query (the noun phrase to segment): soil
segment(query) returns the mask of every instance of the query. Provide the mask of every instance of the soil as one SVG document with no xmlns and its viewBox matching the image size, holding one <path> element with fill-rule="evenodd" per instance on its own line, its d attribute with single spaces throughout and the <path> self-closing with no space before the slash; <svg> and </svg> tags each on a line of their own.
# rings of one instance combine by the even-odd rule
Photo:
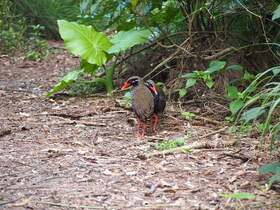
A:
<svg viewBox="0 0 280 210">
<path fill-rule="evenodd" d="M 260 176 L 257 170 L 260 165 L 277 158 L 277 156 L 270 157 L 269 152 L 258 150 L 258 135 L 245 136 L 233 134 L 225 131 L 226 123 L 203 116 L 193 121 L 188 121 L 182 118 L 175 102 L 169 101 L 165 115 L 161 119 L 157 134 L 149 133 L 143 140 L 135 137 L 134 116 L 130 111 L 119 106 L 117 102 L 121 95 L 110 97 L 99 95 L 87 97 L 63 97 L 51 99 L 43 97 L 63 74 L 78 65 L 79 60 L 60 49 L 50 55 L 46 60 L 39 62 L 28 61 L 21 57 L 13 58 L 4 55 L 0 56 L 0 195 L 0 208 L 6 209 L 158 209 L 178 210 L 182 209 L 279 209 L 279 185 L 265 192 L 266 177 Z M 184 137 L 187 145 L 198 145 L 189 151 L 160 155 L 154 146 L 164 139 L 174 139 Z M 256 195 L 256 199 L 244 200 L 236 200 L 222 197 L 220 193 L 232 193 L 235 192 L 246 192 Z M 196 110 L 195 105 L 189 104 L 190 107 L 183 107 L 184 111 Z"/>
</svg>

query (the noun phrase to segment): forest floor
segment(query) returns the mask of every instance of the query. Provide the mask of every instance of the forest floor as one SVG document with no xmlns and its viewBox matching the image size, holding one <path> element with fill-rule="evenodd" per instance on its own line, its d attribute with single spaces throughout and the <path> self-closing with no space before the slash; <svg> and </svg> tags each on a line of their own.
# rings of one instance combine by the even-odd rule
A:
<svg viewBox="0 0 280 210">
<path fill-rule="evenodd" d="M 175 102 L 168 102 L 166 113 L 160 122 L 160 126 L 157 134 L 150 134 L 143 139 L 136 139 L 134 128 L 127 119 L 133 119 L 133 113 L 119 106 L 116 101 L 121 96 L 62 97 L 55 99 L 47 99 L 43 97 L 65 72 L 78 65 L 78 59 L 70 56 L 64 50 L 59 50 L 55 53 L 51 54 L 47 60 L 39 62 L 28 61 L 20 57 L 16 58 L 0 55 L 0 196 L 0 208 L 7 209 L 125 209 L 166 209 L 170 210 L 185 209 L 276 209 L 280 202 L 279 187 L 268 191 L 264 191 L 267 178 L 258 174 L 258 166 L 270 161 L 269 152 L 257 150 L 259 141 L 256 135 L 244 136 L 226 132 L 226 123 L 202 117 L 195 121 L 185 121 L 177 110 Z M 164 139 L 175 139 L 184 137 L 187 145 L 192 145 L 193 150 L 162 155 L 155 149 L 155 145 Z M 256 199 L 246 200 L 235 200 L 222 197 L 220 193 L 231 193 L 234 192 L 247 192 L 256 195 Z"/>
</svg>

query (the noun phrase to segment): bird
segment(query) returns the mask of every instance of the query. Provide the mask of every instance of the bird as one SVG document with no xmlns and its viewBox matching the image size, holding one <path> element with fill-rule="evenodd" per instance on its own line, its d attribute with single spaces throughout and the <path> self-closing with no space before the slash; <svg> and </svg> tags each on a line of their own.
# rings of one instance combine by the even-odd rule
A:
<svg viewBox="0 0 280 210">
<path fill-rule="evenodd" d="M 163 113 L 164 110 L 166 106 L 166 97 L 162 89 L 158 88 L 153 80 L 147 80 L 145 84 L 149 89 L 152 93 L 154 97 L 154 123 L 153 128 L 154 132 L 156 132 L 158 125 L 158 120 L 159 122 L 158 115 L 162 113 Z"/>
<path fill-rule="evenodd" d="M 154 111 L 154 97 L 152 93 L 148 87 L 144 83 L 143 79 L 137 76 L 133 76 L 131 77 L 125 81 L 120 90 L 124 90 L 130 88 L 128 87 L 132 87 L 132 108 L 133 110 L 136 115 L 138 122 L 138 135 L 142 138 L 144 137 L 146 128 L 146 124 L 149 118 L 153 115 Z"/>
</svg>

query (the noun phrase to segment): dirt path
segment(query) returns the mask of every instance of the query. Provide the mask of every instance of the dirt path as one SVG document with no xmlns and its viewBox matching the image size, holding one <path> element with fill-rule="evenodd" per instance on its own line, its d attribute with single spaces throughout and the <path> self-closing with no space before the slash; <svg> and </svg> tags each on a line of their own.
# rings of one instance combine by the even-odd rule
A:
<svg viewBox="0 0 280 210">
<path fill-rule="evenodd" d="M 78 60 L 62 53 L 54 56 L 42 63 L 36 63 L 20 60 L 14 62 L 4 55 L 0 59 L 0 133 L 0 208 L 7 209 L 67 209 L 72 208 L 113 209 L 229 209 L 254 207 L 258 209 L 258 205 L 273 203 L 278 200 L 276 192 L 263 193 L 258 185 L 265 182 L 256 171 L 260 160 L 256 156 L 254 148 L 258 144 L 257 140 L 245 138 L 241 139 L 222 133 L 210 135 L 205 139 L 198 139 L 204 135 L 223 127 L 199 126 L 193 125 L 178 117 L 171 104 L 168 105 L 169 116 L 165 117 L 161 125 L 159 134 L 155 136 L 151 135 L 144 140 L 139 140 L 134 137 L 133 128 L 125 119 L 134 117 L 130 112 L 117 106 L 114 98 L 98 97 L 81 98 L 77 97 L 54 100 L 46 100 L 42 96 L 57 80 L 62 74 L 70 68 L 77 65 Z M 188 153 L 177 153 L 163 157 L 158 156 L 143 160 L 139 154 L 149 154 L 155 151 L 155 144 L 162 138 L 170 139 L 185 135 L 190 136 L 190 143 L 202 141 L 214 142 L 223 142 L 233 138 L 237 140 L 235 146 L 216 149 L 198 149 Z M 238 201 L 228 200 L 218 195 L 223 192 L 233 192 L 236 191 L 256 193 L 257 197 L 254 201 Z M 268 202 L 267 197 L 271 198 Z"/>
</svg>

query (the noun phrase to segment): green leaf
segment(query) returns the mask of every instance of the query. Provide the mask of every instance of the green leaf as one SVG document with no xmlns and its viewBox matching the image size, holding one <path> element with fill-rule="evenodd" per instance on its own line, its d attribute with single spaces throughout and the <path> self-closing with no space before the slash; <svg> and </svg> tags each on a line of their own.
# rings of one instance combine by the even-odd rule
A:
<svg viewBox="0 0 280 210">
<path fill-rule="evenodd" d="M 264 113 L 265 113 L 265 109 L 262 107 L 256 107 L 254 108 L 253 108 L 243 113 L 241 117 L 241 120 L 245 120 L 245 122 L 249 122 L 251 120 L 257 119 L 258 117 Z"/>
<path fill-rule="evenodd" d="M 276 76 L 280 73 L 280 67 L 276 68 L 275 67 L 272 71 L 275 77 Z"/>
<path fill-rule="evenodd" d="M 91 26 L 87 26 L 79 24 L 75 22 L 70 22 L 63 20 L 58 20 L 59 32 L 65 43 L 66 48 L 71 51 L 75 55 L 80 56 L 89 63 L 94 64 L 100 66 L 106 63 L 107 59 L 107 51 L 112 45 L 106 35 L 100 32 L 96 32 Z"/>
<path fill-rule="evenodd" d="M 184 88 L 180 89 L 179 90 L 179 97 L 182 98 L 183 97 L 187 94 L 187 90 Z"/>
<path fill-rule="evenodd" d="M 117 53 L 124 51 L 138 44 L 142 44 L 148 41 L 149 36 L 150 38 L 151 32 L 150 30 L 144 29 L 140 30 L 132 29 L 128 31 L 121 31 L 114 36 L 111 40 L 111 41 L 113 44 L 113 45 L 108 51 L 110 54 Z"/>
<path fill-rule="evenodd" d="M 133 11 L 136 7 L 138 3 L 138 0 L 131 0 L 131 2 L 130 2 L 132 6 Z"/>
<path fill-rule="evenodd" d="M 240 200 L 249 199 L 255 199 L 256 197 L 256 195 L 250 193 L 242 192 L 238 192 L 234 193 L 222 193 L 219 195 L 225 198 Z"/>
<path fill-rule="evenodd" d="M 275 163 L 270 163 L 260 167 L 259 169 L 259 173 L 261 174 L 265 174 L 270 173 L 277 174 L 279 173 L 280 175 L 280 162 L 273 162 Z"/>
<path fill-rule="evenodd" d="M 72 71 L 68 73 L 61 79 L 59 83 L 55 85 L 47 95 L 49 97 L 58 92 L 67 88 L 74 82 L 78 79 L 80 75 L 83 71 L 84 70 L 75 70 L 73 71 Z"/>
<path fill-rule="evenodd" d="M 253 81 L 255 79 L 255 75 L 251 74 L 247 71 L 246 70 L 243 76 L 243 80 L 248 81 Z"/>
<path fill-rule="evenodd" d="M 237 71 L 241 71 L 239 72 L 243 71 L 243 67 L 242 66 L 238 64 L 234 64 L 234 65 L 227 66 L 225 70 L 230 71 L 228 70 Z"/>
<path fill-rule="evenodd" d="M 226 63 L 227 62 L 223 61 L 213 60 L 215 61 L 211 61 L 209 65 L 209 68 L 204 72 L 209 73 L 213 73 L 221 70 L 225 67 Z"/>
<path fill-rule="evenodd" d="M 197 81 L 198 80 L 194 79 L 191 78 L 187 80 L 185 87 L 185 89 L 187 89 L 195 85 Z"/>
<path fill-rule="evenodd" d="M 181 77 L 184 78 L 197 78 L 197 74 L 194 72 L 190 73 L 187 73 L 182 75 Z"/>
<path fill-rule="evenodd" d="M 262 174 L 272 173 L 273 175 L 273 176 L 269 178 L 269 183 L 267 184 L 269 184 L 268 188 L 270 188 L 274 183 L 279 182 L 280 182 L 280 162 L 273 162 L 275 163 L 270 163 L 263 166 L 259 168 L 259 173 Z"/>
<path fill-rule="evenodd" d="M 279 18 L 280 18 L 280 6 L 279 4 L 277 8 L 273 13 L 272 20 L 274 21 L 275 20 Z"/>
<path fill-rule="evenodd" d="M 194 113 L 190 112 L 181 112 L 181 115 L 185 117 L 186 120 L 192 120 L 196 115 Z"/>
<path fill-rule="evenodd" d="M 166 150 L 174 148 L 181 146 L 183 146 L 185 143 L 185 139 L 183 138 L 176 138 L 178 139 L 164 141 L 160 143 L 156 144 L 155 148 L 158 150 L 163 151 L 161 150 Z"/>
<path fill-rule="evenodd" d="M 235 100 L 231 102 L 230 105 L 230 111 L 231 111 L 233 115 L 237 113 L 244 105 L 244 102 L 241 100 Z"/>
<path fill-rule="evenodd" d="M 88 63 L 86 60 L 82 60 L 80 65 L 82 70 L 83 68 L 84 70 L 84 72 L 94 75 L 95 72 L 98 68 L 99 67 L 95 64 Z"/>
<path fill-rule="evenodd" d="M 206 81 L 206 84 L 208 88 L 212 88 L 214 85 L 214 80 L 213 82 L 212 78 L 208 78 Z"/>
<path fill-rule="evenodd" d="M 239 92 L 236 86 L 228 86 L 227 89 L 227 96 L 231 99 L 238 99 L 239 97 L 239 93 L 238 95 Z"/>
<path fill-rule="evenodd" d="M 280 173 L 276 174 L 269 178 L 269 184 L 268 188 L 272 188 L 270 187 L 275 183 L 280 182 Z"/>
</svg>

